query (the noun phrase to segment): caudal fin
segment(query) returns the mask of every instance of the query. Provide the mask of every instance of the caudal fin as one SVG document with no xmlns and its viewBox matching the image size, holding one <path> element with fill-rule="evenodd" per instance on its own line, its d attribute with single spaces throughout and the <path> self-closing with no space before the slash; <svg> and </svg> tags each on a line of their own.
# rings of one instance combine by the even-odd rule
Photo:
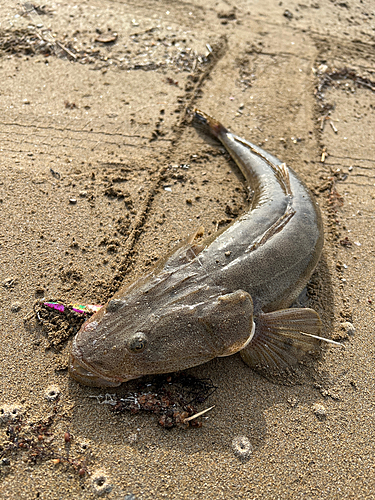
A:
<svg viewBox="0 0 375 500">
<path fill-rule="evenodd" d="M 193 119 L 196 126 L 197 125 L 201 128 L 206 132 L 210 132 L 214 137 L 219 138 L 220 135 L 228 130 L 218 121 L 202 111 L 196 108 L 193 111 L 194 115 Z"/>
<path fill-rule="evenodd" d="M 321 321 L 316 311 L 306 308 L 293 308 L 260 315 L 257 321 L 254 337 L 248 346 L 240 352 L 242 358 L 251 368 L 274 373 L 278 373 L 296 365 L 308 354 L 317 354 L 323 342 L 338 346 L 343 346 L 335 341 L 321 337 Z"/>
</svg>

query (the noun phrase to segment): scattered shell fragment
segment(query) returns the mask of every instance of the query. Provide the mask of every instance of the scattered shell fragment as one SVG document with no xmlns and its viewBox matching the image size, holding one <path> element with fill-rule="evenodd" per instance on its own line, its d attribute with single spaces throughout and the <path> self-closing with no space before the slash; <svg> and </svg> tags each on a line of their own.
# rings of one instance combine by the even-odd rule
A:
<svg viewBox="0 0 375 500">
<path fill-rule="evenodd" d="M 127 439 L 130 444 L 135 444 L 133 443 L 137 442 L 138 438 L 138 433 L 132 433 L 134 434 L 130 434 Z"/>
<path fill-rule="evenodd" d="M 312 409 L 316 417 L 320 420 L 325 420 L 327 416 L 327 412 L 326 409 L 323 404 L 319 403 L 315 403 L 312 407 Z"/>
<path fill-rule="evenodd" d="M 98 42 L 106 44 L 115 42 L 117 39 L 117 33 L 106 33 L 108 34 L 103 34 L 95 38 L 95 41 Z"/>
<path fill-rule="evenodd" d="M 0 406 L 0 424 L 5 424 L 9 422 L 14 422 L 18 420 L 23 413 L 24 411 L 21 405 L 13 404 L 14 405 L 4 404 Z"/>
<path fill-rule="evenodd" d="M 293 13 L 286 9 L 283 14 L 283 16 L 290 20 L 294 17 L 293 14 Z"/>
<path fill-rule="evenodd" d="M 91 442 L 88 440 L 84 440 L 80 442 L 79 445 L 82 451 L 86 451 L 90 449 L 91 447 Z"/>
<path fill-rule="evenodd" d="M 232 446 L 234 453 L 240 460 L 245 461 L 249 459 L 253 451 L 253 447 L 251 444 L 250 440 L 245 436 L 238 436 L 234 438 L 232 442 Z"/>
<path fill-rule="evenodd" d="M 100 496 L 104 495 L 108 493 L 113 489 L 113 485 L 109 483 L 109 479 L 107 473 L 102 470 L 97 470 L 92 476 L 91 480 L 92 488 L 94 492 L 97 496 Z"/>
<path fill-rule="evenodd" d="M 58 399 L 61 393 L 61 389 L 56 385 L 51 385 L 46 389 L 45 394 L 45 398 L 49 401 L 54 401 Z"/>
<path fill-rule="evenodd" d="M 20 311 L 22 307 L 21 303 L 17 301 L 11 304 L 11 312 L 15 313 Z"/>
<path fill-rule="evenodd" d="M 346 321 L 342 323 L 341 324 L 341 328 L 349 335 L 354 335 L 356 330 L 355 329 L 354 325 L 350 322 Z"/>
<path fill-rule="evenodd" d="M 2 284 L 4 287 L 9 289 L 14 287 L 17 283 L 17 279 L 13 277 L 7 277 L 2 283 Z"/>
</svg>

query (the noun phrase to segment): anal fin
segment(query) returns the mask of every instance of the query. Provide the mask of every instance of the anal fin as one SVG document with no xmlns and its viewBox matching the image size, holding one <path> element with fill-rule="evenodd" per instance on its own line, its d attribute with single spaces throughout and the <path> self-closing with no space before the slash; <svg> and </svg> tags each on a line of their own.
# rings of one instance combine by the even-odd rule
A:
<svg viewBox="0 0 375 500">
<path fill-rule="evenodd" d="M 342 345 L 329 339 L 321 338 L 321 321 L 319 315 L 314 310 L 307 308 L 292 308 L 259 315 L 257 316 L 255 334 L 249 345 L 240 352 L 242 358 L 251 368 L 265 370 L 272 373 L 278 373 L 286 370 L 296 365 L 308 354 L 318 354 L 323 341 L 338 346 Z"/>
</svg>

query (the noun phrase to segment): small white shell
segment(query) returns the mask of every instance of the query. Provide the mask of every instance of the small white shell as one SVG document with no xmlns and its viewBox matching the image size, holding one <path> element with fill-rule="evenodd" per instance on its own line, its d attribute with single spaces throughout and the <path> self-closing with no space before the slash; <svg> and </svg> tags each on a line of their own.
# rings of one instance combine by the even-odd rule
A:
<svg viewBox="0 0 375 500">
<path fill-rule="evenodd" d="M 248 460 L 251 455 L 253 451 L 253 447 L 251 444 L 250 440 L 245 436 L 238 436 L 234 438 L 232 442 L 232 446 L 234 453 L 240 460 L 244 461 Z"/>
<path fill-rule="evenodd" d="M 57 385 L 51 385 L 49 386 L 48 386 L 44 394 L 46 399 L 51 402 L 57 400 L 59 397 L 61 393 L 61 390 L 59 386 Z"/>
<path fill-rule="evenodd" d="M 24 412 L 24 410 L 21 405 L 13 404 L 4 404 L 0 406 L 0 424 L 5 424 L 9 422 L 13 422 L 17 421 Z"/>
<path fill-rule="evenodd" d="M 323 420 L 326 419 L 327 415 L 327 413 L 326 409 L 323 404 L 319 403 L 315 403 L 312 407 L 312 409 L 315 415 L 319 420 Z"/>
<path fill-rule="evenodd" d="M 113 485 L 109 483 L 109 479 L 107 474 L 106 472 L 102 470 L 98 470 L 92 475 L 91 480 L 91 485 L 94 492 L 97 496 L 102 496 L 108 493 L 113 489 Z"/>
</svg>

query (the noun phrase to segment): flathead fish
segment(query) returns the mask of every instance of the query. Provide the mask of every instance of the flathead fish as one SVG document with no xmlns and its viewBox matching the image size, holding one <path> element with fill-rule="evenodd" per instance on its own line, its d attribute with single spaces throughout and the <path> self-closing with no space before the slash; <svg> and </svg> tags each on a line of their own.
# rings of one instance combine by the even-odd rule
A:
<svg viewBox="0 0 375 500">
<path fill-rule="evenodd" d="M 229 132 L 222 124 L 199 110 L 195 110 L 195 121 L 221 141 L 242 172 L 245 184 L 253 191 L 250 209 L 228 227 L 205 239 L 200 229 L 157 263 L 154 268 L 131 284 L 120 289 L 103 308 L 84 323 L 73 342 L 70 360 L 70 375 L 82 384 L 97 386 L 117 386 L 124 382 L 149 374 L 166 373 L 190 368 L 221 356 L 228 356 L 238 352 L 250 367 L 266 369 L 272 372 L 283 370 L 301 360 L 306 353 L 318 351 L 322 342 L 337 343 L 320 337 L 321 323 L 318 313 L 308 308 L 289 308 L 305 286 L 316 266 L 323 248 L 323 231 L 319 207 L 307 188 L 290 167 L 259 147 Z"/>
</svg>

